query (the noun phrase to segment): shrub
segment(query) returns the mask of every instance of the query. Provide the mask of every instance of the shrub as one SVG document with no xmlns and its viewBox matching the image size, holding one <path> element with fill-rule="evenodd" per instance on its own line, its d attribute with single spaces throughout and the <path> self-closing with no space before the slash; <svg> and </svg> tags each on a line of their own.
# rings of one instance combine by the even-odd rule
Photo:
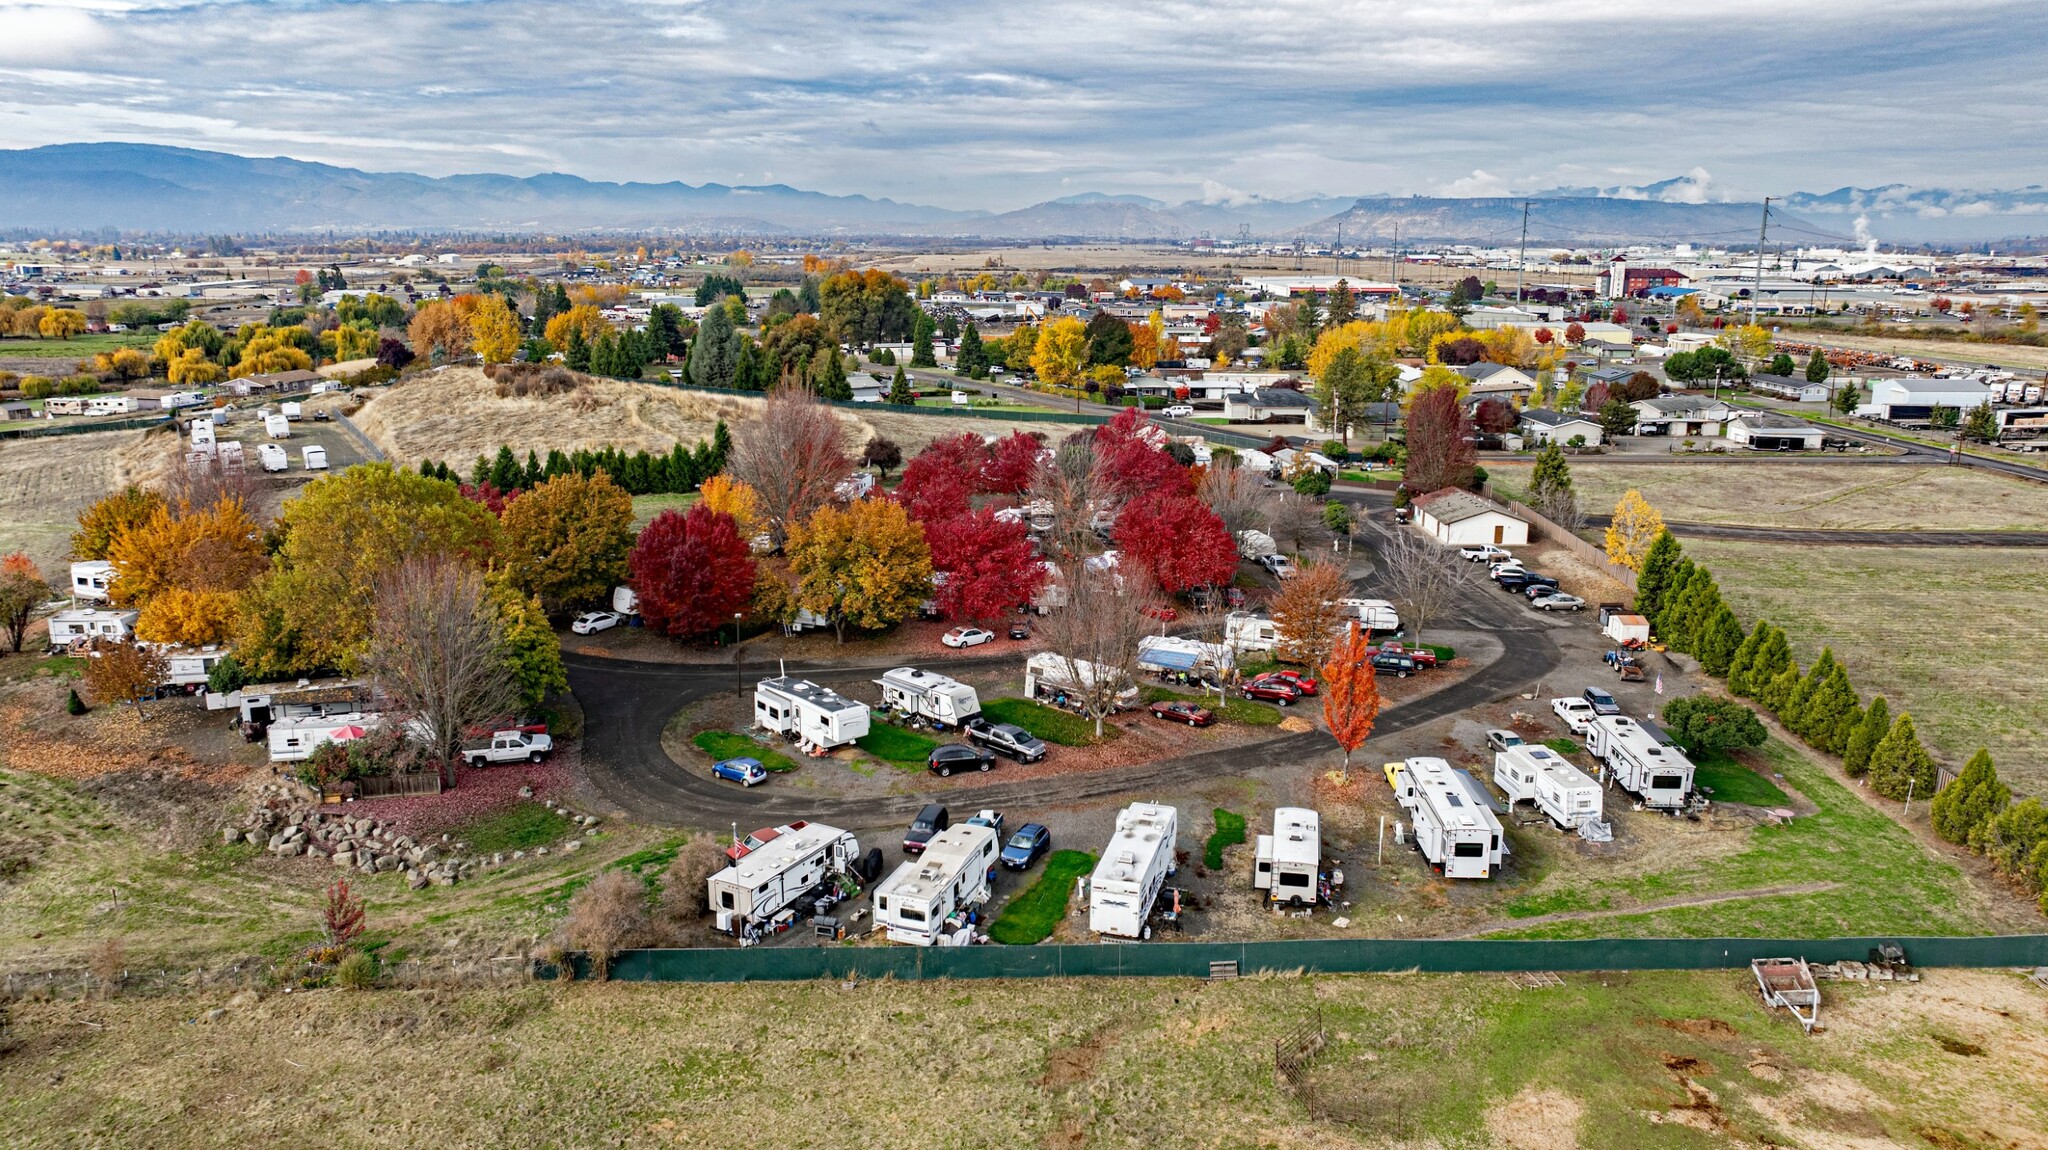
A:
<svg viewBox="0 0 2048 1150">
<path fill-rule="evenodd" d="M 577 893 L 571 901 L 564 930 L 567 943 L 588 956 L 593 974 L 600 979 L 606 977 L 611 961 L 619 951 L 638 945 L 648 933 L 649 921 L 645 886 L 637 877 L 617 870 L 604 873 Z"/>
<path fill-rule="evenodd" d="M 110 995 L 118 989 L 127 965 L 127 958 L 123 941 L 117 937 L 109 937 L 102 940 L 92 948 L 88 961 L 89 970 L 103 995 Z"/>
<path fill-rule="evenodd" d="M 324 891 L 321 909 L 322 922 L 329 945 L 336 947 L 346 947 L 362 934 L 365 924 L 365 909 L 361 898 L 354 894 L 347 879 L 338 879 Z"/>
<path fill-rule="evenodd" d="M 2004 810 L 2010 801 L 2011 792 L 1998 778 L 1993 762 L 1986 749 L 1980 748 L 1966 764 L 1957 778 L 1936 795 L 1931 806 L 1931 819 L 1934 830 L 1945 840 L 1957 844 L 1971 844 L 1983 827 Z"/>
<path fill-rule="evenodd" d="M 1297 492 L 1305 496 L 1316 497 L 1327 496 L 1331 487 L 1331 480 L 1328 474 L 1319 468 L 1312 468 L 1305 471 L 1294 480 L 1292 485 Z"/>
<path fill-rule="evenodd" d="M 334 973 L 334 980 L 337 985 L 349 990 L 369 990 L 375 987 L 381 975 L 380 966 L 374 955 L 364 951 L 352 951 L 341 960 Z"/>
<path fill-rule="evenodd" d="M 1697 752 L 1738 750 L 1757 747 L 1767 740 L 1768 734 L 1752 709 L 1730 700 L 1704 696 L 1692 696 L 1673 700 L 1665 705 L 1662 718 L 1666 727 L 1689 751 Z"/>
<path fill-rule="evenodd" d="M 75 688 L 71 688 L 68 694 L 65 706 L 67 713 L 73 716 L 81 716 L 88 713 L 89 709 L 79 695 Z"/>
<path fill-rule="evenodd" d="M 659 908 L 662 920 L 673 925 L 699 918 L 709 910 L 707 879 L 726 866 L 727 860 L 716 839 L 708 836 L 698 836 L 682 845 L 663 877 Z"/>
</svg>

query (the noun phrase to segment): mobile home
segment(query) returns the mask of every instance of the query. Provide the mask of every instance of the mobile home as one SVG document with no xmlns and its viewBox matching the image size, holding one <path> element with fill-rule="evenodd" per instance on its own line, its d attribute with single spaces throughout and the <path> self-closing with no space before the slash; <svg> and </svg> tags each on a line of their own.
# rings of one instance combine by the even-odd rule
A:
<svg viewBox="0 0 2048 1150">
<path fill-rule="evenodd" d="M 808 681 L 785 676 L 761 680 L 756 686 L 754 700 L 755 726 L 790 737 L 808 752 L 821 753 L 849 744 L 866 735 L 870 728 L 869 706 Z"/>
<path fill-rule="evenodd" d="M 739 934 L 770 925 L 780 915 L 794 916 L 793 904 L 825 883 L 855 882 L 860 856 L 860 845 L 852 833 L 822 824 L 800 822 L 791 824 L 765 845 L 748 852 L 707 880 L 708 898 L 719 930 Z"/>
<path fill-rule="evenodd" d="M 1466 786 L 1466 777 L 1454 772 L 1446 760 L 1433 757 L 1407 758 L 1396 775 L 1400 784 L 1395 798 L 1411 817 L 1417 849 L 1447 878 L 1487 878 L 1500 868 L 1505 854 L 1502 827 L 1487 805 Z"/>
<path fill-rule="evenodd" d="M 1151 933 L 1147 921 L 1165 880 L 1175 869 L 1175 845 L 1177 834 L 1177 810 L 1171 806 L 1136 802 L 1118 814 L 1115 831 L 1090 879 L 1089 927 L 1093 932 L 1123 938 L 1149 938 Z"/>
<path fill-rule="evenodd" d="M 106 560 L 87 560 L 70 564 L 71 594 L 74 599 L 90 601 L 104 601 L 109 598 L 111 585 L 116 576 L 114 565 Z"/>
<path fill-rule="evenodd" d="M 975 688 L 943 675 L 914 668 L 902 667 L 889 670 L 875 683 L 882 688 L 882 706 L 927 720 L 937 727 L 956 727 L 981 711 Z"/>
<path fill-rule="evenodd" d="M 1273 833 L 1258 835 L 1255 843 L 1254 888 L 1266 892 L 1267 901 L 1295 906 L 1312 906 L 1328 902 L 1331 887 L 1342 880 L 1334 872 L 1326 879 L 1321 867 L 1319 816 L 1313 809 L 1281 807 L 1274 810 Z"/>
<path fill-rule="evenodd" d="M 970 822 L 948 827 L 930 839 L 921 857 L 905 862 L 873 891 L 873 919 L 889 941 L 917 945 L 967 945 L 974 935 L 967 916 L 989 900 L 999 847 L 995 828 Z"/>
<path fill-rule="evenodd" d="M 1611 782 L 1642 800 L 1646 808 L 1670 812 L 1684 809 L 1689 804 L 1694 782 L 1694 766 L 1677 747 L 1666 744 L 1636 720 L 1624 715 L 1597 716 L 1586 734 L 1587 750 L 1606 764 Z"/>
<path fill-rule="evenodd" d="M 138 611 L 95 608 L 75 608 L 54 613 L 48 620 L 49 644 L 53 647 L 67 646 L 91 639 L 124 640 L 132 638 L 134 626 L 139 615 Z"/>
<path fill-rule="evenodd" d="M 1121 670 L 1082 660 L 1070 660 L 1050 652 L 1033 654 L 1026 662 L 1025 695 L 1031 698 L 1045 697 L 1058 702 L 1068 691 L 1093 689 L 1096 683 L 1123 681 L 1116 694 L 1116 706 L 1120 708 L 1135 707 L 1139 699 L 1138 689 Z"/>
<path fill-rule="evenodd" d="M 280 719 L 270 724 L 267 733 L 270 757 L 274 763 L 306 760 L 322 743 L 343 741 L 360 736 L 354 732 L 366 732 L 380 722 L 381 716 L 376 714 L 349 713 L 342 714 Z"/>
<path fill-rule="evenodd" d="M 1513 803 L 1528 801 L 1563 830 L 1576 830 L 1582 823 L 1599 820 L 1602 813 L 1601 788 L 1598 782 L 1546 747 L 1524 744 L 1503 751 L 1495 755 L 1494 782 Z"/>
</svg>

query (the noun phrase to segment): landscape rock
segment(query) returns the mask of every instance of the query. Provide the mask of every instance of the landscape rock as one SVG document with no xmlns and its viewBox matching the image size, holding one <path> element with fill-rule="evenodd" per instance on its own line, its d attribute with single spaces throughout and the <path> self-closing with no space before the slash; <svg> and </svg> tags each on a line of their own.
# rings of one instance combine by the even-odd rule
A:
<svg viewBox="0 0 2048 1150">
<path fill-rule="evenodd" d="M 346 850 L 336 851 L 332 858 L 332 864 L 338 868 L 344 868 L 354 865 L 356 857 L 353 852 Z"/>
<path fill-rule="evenodd" d="M 535 854 L 537 856 L 545 856 L 549 854 L 549 848 L 545 846 L 536 847 Z"/>
<path fill-rule="evenodd" d="M 238 828 L 224 827 L 221 832 L 223 845 L 230 845 L 240 840 L 244 834 Z"/>
<path fill-rule="evenodd" d="M 296 842 L 283 842 L 271 847 L 272 851 L 281 857 L 292 857 L 300 855 L 303 850 L 302 845 Z"/>
<path fill-rule="evenodd" d="M 529 785 L 520 787 L 518 794 L 521 799 L 531 799 L 534 795 L 533 788 Z"/>
<path fill-rule="evenodd" d="M 215 1008 L 206 1012 L 204 1017 L 208 1023 L 215 1023 L 219 1022 L 225 1018 L 228 1012 L 225 1008 Z"/>
<path fill-rule="evenodd" d="M 527 853 L 523 850 L 515 850 L 512 855 L 513 860 L 525 859 Z"/>
<path fill-rule="evenodd" d="M 406 876 L 409 888 L 415 890 L 422 889 L 428 885 L 428 880 L 422 872 L 416 869 L 406 871 Z"/>
<path fill-rule="evenodd" d="M 564 851 L 568 853 L 573 853 L 580 850 L 584 843 L 580 840 L 569 840 L 563 847 Z"/>
<path fill-rule="evenodd" d="M 387 873 L 398 869 L 403 864 L 397 855 L 384 855 L 376 858 L 373 865 L 375 870 L 382 873 Z"/>
</svg>

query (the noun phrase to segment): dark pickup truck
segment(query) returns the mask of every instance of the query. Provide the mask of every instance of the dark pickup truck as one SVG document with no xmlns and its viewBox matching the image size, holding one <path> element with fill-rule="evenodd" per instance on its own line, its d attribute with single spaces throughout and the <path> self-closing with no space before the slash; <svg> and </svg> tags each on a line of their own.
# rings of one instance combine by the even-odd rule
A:
<svg viewBox="0 0 2048 1150">
<path fill-rule="evenodd" d="M 965 721 L 962 728 L 964 734 L 973 742 L 1022 763 L 1033 763 L 1043 760 L 1047 753 L 1046 744 L 1019 726 L 1006 723 L 992 723 L 978 716 Z"/>
</svg>

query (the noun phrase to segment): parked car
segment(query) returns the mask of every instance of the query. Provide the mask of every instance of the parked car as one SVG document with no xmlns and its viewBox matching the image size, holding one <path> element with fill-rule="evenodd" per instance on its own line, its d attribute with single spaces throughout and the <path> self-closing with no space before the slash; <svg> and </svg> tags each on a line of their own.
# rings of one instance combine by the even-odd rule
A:
<svg viewBox="0 0 2048 1150">
<path fill-rule="evenodd" d="M 982 746 L 1023 763 L 1033 763 L 1043 760 L 1047 753 L 1047 744 L 1018 725 L 1005 723 L 992 723 L 977 715 L 963 723 L 963 730 L 969 739 Z"/>
<path fill-rule="evenodd" d="M 986 827 L 992 830 L 997 841 L 1002 840 L 1006 824 L 1005 817 L 998 811 L 991 809 L 982 809 L 974 816 L 965 821 L 965 825 Z"/>
<path fill-rule="evenodd" d="M 1295 563 L 1285 555 L 1275 553 L 1260 557 L 1258 561 L 1261 565 L 1278 579 L 1291 579 L 1298 573 Z"/>
<path fill-rule="evenodd" d="M 1028 823 L 1021 826 L 1004 846 L 1000 854 L 1000 862 L 1004 867 L 1019 871 L 1027 869 L 1040 857 L 1050 851 L 1051 837 L 1049 829 L 1039 823 Z"/>
<path fill-rule="evenodd" d="M 1486 733 L 1486 740 L 1488 747 L 1496 751 L 1505 751 L 1515 746 L 1524 745 L 1524 740 L 1515 732 L 1503 729 L 1489 729 Z"/>
<path fill-rule="evenodd" d="M 1205 727 L 1214 723 L 1214 714 L 1209 710 L 1187 701 L 1160 701 L 1151 704 L 1149 710 L 1154 717 L 1173 722 L 1182 722 L 1191 727 Z"/>
<path fill-rule="evenodd" d="M 922 808 L 910 825 L 903 841 L 903 848 L 907 854 L 922 854 L 930 839 L 950 825 L 949 813 L 943 804 L 931 803 Z"/>
<path fill-rule="evenodd" d="M 948 743 L 937 746 L 927 756 L 927 767 L 942 777 L 950 777 L 953 773 L 973 770 L 985 772 L 992 768 L 994 757 L 991 753 L 979 747 L 962 743 Z"/>
<path fill-rule="evenodd" d="M 1586 601 L 1577 596 L 1555 592 L 1549 592 L 1532 598 L 1531 606 L 1538 610 L 1549 611 L 1579 611 L 1584 609 Z"/>
<path fill-rule="evenodd" d="M 1167 418 L 1189 418 L 1193 416 L 1195 410 L 1191 405 L 1181 404 L 1167 406 L 1161 410 L 1161 415 Z"/>
<path fill-rule="evenodd" d="M 1592 705 L 1583 698 L 1564 697 L 1553 699 L 1552 710 L 1565 724 L 1573 734 L 1582 735 L 1588 731 L 1596 714 Z"/>
<path fill-rule="evenodd" d="M 1397 524 L 1407 524 L 1411 522 L 1413 513 L 1410 507 L 1403 506 L 1395 508 L 1394 513 L 1394 519 Z"/>
<path fill-rule="evenodd" d="M 1530 587 L 1537 586 L 1554 589 L 1558 586 L 1558 581 L 1553 577 L 1530 572 L 1522 572 L 1499 576 L 1495 579 L 1502 589 L 1511 592 L 1525 594 Z"/>
<path fill-rule="evenodd" d="M 621 624 L 624 620 L 619 614 L 608 611 L 593 611 L 578 615 L 571 623 L 571 632 L 581 635 L 592 634 L 608 630 Z"/>
<path fill-rule="evenodd" d="M 1506 549 L 1494 544 L 1467 544 L 1459 548 L 1461 556 L 1471 562 L 1495 562 L 1513 559 L 1512 553 Z"/>
<path fill-rule="evenodd" d="M 1012 640 L 1027 640 L 1031 638 L 1032 632 L 1030 624 L 1026 621 L 1020 619 L 1011 623 L 1008 628 L 1008 637 Z"/>
<path fill-rule="evenodd" d="M 1293 686 L 1300 695 L 1313 696 L 1317 694 L 1318 680 L 1291 670 L 1281 670 L 1265 673 L 1255 677 L 1254 681 L 1263 680 L 1276 680 Z"/>
<path fill-rule="evenodd" d="M 1400 678 L 1408 677 L 1418 669 L 1418 665 L 1412 656 L 1404 652 L 1392 652 L 1382 651 L 1372 657 L 1371 662 L 1375 670 L 1391 673 Z"/>
<path fill-rule="evenodd" d="M 995 637 L 992 632 L 980 628 L 970 627 L 959 627 L 948 631 L 942 638 L 942 645 L 951 648 L 964 648 L 984 644 L 992 641 Z"/>
<path fill-rule="evenodd" d="M 1622 713 L 1622 708 L 1614 697 L 1609 692 L 1597 687 L 1586 687 L 1582 693 L 1584 699 L 1598 715 L 1615 715 Z"/>
<path fill-rule="evenodd" d="M 1164 622 L 1170 622 L 1178 619 L 1178 610 L 1170 604 L 1152 604 L 1142 609 L 1141 614 L 1149 618 Z"/>
<path fill-rule="evenodd" d="M 1497 576 L 1507 570 L 1525 570 L 1524 564 L 1518 559 L 1510 557 L 1499 561 L 1488 563 L 1488 573 L 1489 577 Z"/>
<path fill-rule="evenodd" d="M 748 757 L 725 760 L 715 763 L 711 769 L 713 778 L 738 782 L 745 788 L 767 781 L 768 773 L 758 759 Z"/>
<path fill-rule="evenodd" d="M 1255 680 L 1243 684 L 1241 691 L 1243 698 L 1270 701 L 1281 707 L 1286 707 L 1300 697 L 1300 691 L 1292 685 L 1282 680 L 1273 679 Z"/>
<path fill-rule="evenodd" d="M 1413 661 L 1418 669 L 1435 669 L 1439 664 L 1439 659 L 1435 650 L 1427 647 L 1409 648 L 1399 641 L 1391 641 L 1369 649 L 1369 653 L 1376 654 L 1381 652 L 1406 655 Z"/>
</svg>

